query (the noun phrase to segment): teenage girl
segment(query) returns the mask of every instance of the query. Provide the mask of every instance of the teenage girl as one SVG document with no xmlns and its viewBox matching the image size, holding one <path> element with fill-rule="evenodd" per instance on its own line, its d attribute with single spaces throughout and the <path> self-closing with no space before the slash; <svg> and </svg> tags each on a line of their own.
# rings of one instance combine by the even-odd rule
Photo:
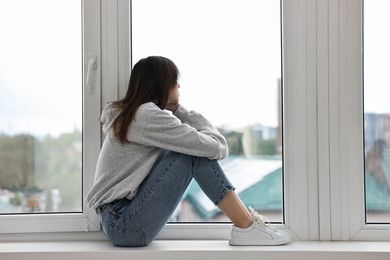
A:
<svg viewBox="0 0 390 260">
<path fill-rule="evenodd" d="M 224 136 L 205 118 L 199 113 L 186 109 L 179 101 L 178 68 L 172 61 L 164 57 L 152 56 L 140 60 L 134 67 L 132 71 L 126 96 L 120 100 L 109 103 L 105 106 L 101 116 L 105 137 L 97 163 L 94 185 L 87 197 L 87 205 L 98 212 L 104 233 L 115 246 L 145 246 L 152 242 L 174 212 L 191 180 L 195 179 L 206 195 L 233 222 L 229 245 L 278 245 L 288 243 L 291 239 L 286 233 L 276 230 L 263 222 L 263 217 L 245 207 L 235 192 L 234 188 L 217 162 L 228 155 L 228 147 Z"/>
</svg>

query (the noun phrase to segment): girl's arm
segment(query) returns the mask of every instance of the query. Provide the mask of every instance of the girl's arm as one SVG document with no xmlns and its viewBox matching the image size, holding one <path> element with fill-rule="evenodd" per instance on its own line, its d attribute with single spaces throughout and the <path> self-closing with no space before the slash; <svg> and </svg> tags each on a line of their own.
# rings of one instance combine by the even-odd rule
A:
<svg viewBox="0 0 390 260">
<path fill-rule="evenodd" d="M 180 105 L 173 114 L 157 108 L 149 111 L 144 106 L 136 118 L 136 119 L 130 126 L 129 134 L 128 136 L 129 140 L 138 143 L 148 146 L 153 146 L 168 150 L 202 157 L 206 157 L 210 159 L 222 159 L 228 155 L 228 148 L 226 140 L 222 134 L 205 118 L 201 114 L 188 110 Z M 149 118 L 145 121 L 141 120 L 144 116 Z"/>
</svg>

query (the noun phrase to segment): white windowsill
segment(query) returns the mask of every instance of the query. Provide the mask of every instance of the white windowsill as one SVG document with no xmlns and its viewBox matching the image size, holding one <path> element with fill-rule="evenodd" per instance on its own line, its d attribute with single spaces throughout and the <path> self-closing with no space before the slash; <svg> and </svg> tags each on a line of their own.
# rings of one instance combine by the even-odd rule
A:
<svg viewBox="0 0 390 260">
<path fill-rule="evenodd" d="M 315 241 L 309 242 L 305 241 L 293 242 L 287 245 L 282 246 L 250 247 L 238 247 L 228 246 L 227 241 L 219 240 L 181 240 L 177 241 L 171 240 L 159 240 L 153 242 L 150 246 L 141 248 L 121 248 L 112 246 L 106 241 L 31 242 L 6 242 L 0 243 L 0 259 L 5 260 L 16 260 L 25 259 L 32 260 L 37 259 L 41 260 L 52 259 L 60 260 L 79 259 L 92 259 L 96 260 L 105 259 L 135 259 L 139 260 L 146 259 L 168 259 L 172 260 L 177 259 L 237 259 L 241 260 L 254 259 L 286 259 L 291 260 L 295 259 L 304 260 L 340 259 L 367 260 L 390 259 L 390 242 L 319 242 Z"/>
</svg>

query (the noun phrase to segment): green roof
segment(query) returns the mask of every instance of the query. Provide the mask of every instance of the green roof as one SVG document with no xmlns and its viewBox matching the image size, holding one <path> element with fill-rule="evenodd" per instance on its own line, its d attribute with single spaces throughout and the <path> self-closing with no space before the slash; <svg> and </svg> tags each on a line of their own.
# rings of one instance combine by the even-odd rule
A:
<svg viewBox="0 0 390 260">
<path fill-rule="evenodd" d="M 269 172 L 259 179 L 241 190 L 237 191 L 238 195 L 246 206 L 250 206 L 260 211 L 279 211 L 283 209 L 283 172 L 282 167 L 277 167 L 277 168 Z M 390 190 L 384 184 L 377 180 L 372 175 L 368 174 L 366 176 L 366 209 L 372 211 L 390 211 Z M 189 186 L 183 198 L 188 200 L 198 215 L 205 220 L 210 220 L 218 214 L 220 213 L 219 209 L 207 203 L 210 203 L 199 186 L 195 181 L 192 181 Z M 253 158 L 249 160 L 253 160 L 263 160 L 265 159 Z M 248 161 L 241 160 L 240 163 L 244 164 Z"/>
<path fill-rule="evenodd" d="M 265 176 L 263 179 L 247 189 L 238 194 L 245 205 L 250 206 L 256 209 L 263 210 L 280 210 L 283 208 L 282 189 L 282 167 Z"/>
<path fill-rule="evenodd" d="M 388 187 L 382 182 L 377 179 L 371 174 L 367 173 L 365 179 L 366 183 L 365 187 L 366 197 L 366 208 L 367 210 L 378 211 L 389 211 L 390 209 L 390 192 L 389 187 Z"/>
</svg>

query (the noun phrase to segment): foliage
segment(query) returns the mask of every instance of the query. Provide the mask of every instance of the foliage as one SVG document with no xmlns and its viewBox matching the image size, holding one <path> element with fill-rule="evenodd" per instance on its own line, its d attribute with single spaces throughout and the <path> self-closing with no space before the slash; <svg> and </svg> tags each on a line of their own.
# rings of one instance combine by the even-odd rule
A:
<svg viewBox="0 0 390 260">
<path fill-rule="evenodd" d="M 277 154 L 277 140 L 275 139 L 269 139 L 265 140 L 258 140 L 257 143 L 257 155 L 273 155 Z"/>
<path fill-rule="evenodd" d="M 10 136 L 4 135 L 0 135 L 0 189 L 14 190 L 15 194 L 20 193 L 30 196 L 42 192 L 46 192 L 46 210 L 51 211 L 51 205 L 50 198 L 52 189 L 57 189 L 61 191 L 61 210 L 70 210 L 81 209 L 82 177 L 82 135 L 79 130 L 75 130 L 71 133 L 66 133 L 56 137 L 47 136 L 42 139 L 27 135 Z M 15 206 L 20 203 L 18 195 L 12 198 L 12 202 Z"/>
<path fill-rule="evenodd" d="M 229 154 L 232 155 L 243 155 L 244 153 L 243 145 L 242 140 L 243 134 L 239 132 L 234 131 L 230 131 L 230 132 L 223 133 L 227 141 L 229 149 Z"/>
<path fill-rule="evenodd" d="M 0 135 L 0 188 L 7 189 L 28 188 L 34 185 L 34 178 L 35 159 L 34 161 L 35 153 L 35 137 L 28 135 L 19 135 L 12 137 L 4 135 Z"/>
</svg>

